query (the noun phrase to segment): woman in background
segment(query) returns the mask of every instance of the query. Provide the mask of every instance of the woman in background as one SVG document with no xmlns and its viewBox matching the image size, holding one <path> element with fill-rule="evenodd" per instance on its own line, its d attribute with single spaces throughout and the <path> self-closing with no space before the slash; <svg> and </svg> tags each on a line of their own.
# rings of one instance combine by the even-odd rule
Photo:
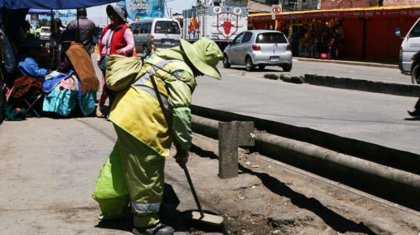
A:
<svg viewBox="0 0 420 235">
<path fill-rule="evenodd" d="M 127 14 L 126 10 L 117 6 L 107 5 L 106 11 L 111 23 L 106 26 L 103 30 L 99 43 L 99 54 L 97 63 L 102 72 L 102 91 L 96 112 L 96 117 L 103 117 L 103 109 L 106 99 L 109 98 L 109 107 L 110 107 L 114 98 L 113 94 L 109 90 L 106 85 L 105 79 L 106 65 L 106 61 L 109 55 L 116 54 L 128 56 L 132 56 L 134 47 L 134 39 L 133 34 L 131 30 L 127 24 Z"/>
</svg>

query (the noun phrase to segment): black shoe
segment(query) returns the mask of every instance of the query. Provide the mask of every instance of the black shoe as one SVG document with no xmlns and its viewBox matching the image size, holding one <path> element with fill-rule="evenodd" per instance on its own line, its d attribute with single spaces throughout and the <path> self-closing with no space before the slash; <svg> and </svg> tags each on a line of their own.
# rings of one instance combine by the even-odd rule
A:
<svg viewBox="0 0 420 235">
<path fill-rule="evenodd" d="M 159 223 L 155 225 L 156 226 L 145 228 L 140 228 L 134 227 L 132 231 L 133 234 L 138 235 L 171 235 L 174 233 L 174 229 L 173 228 L 162 223 Z"/>
<path fill-rule="evenodd" d="M 407 111 L 410 116 L 415 117 L 420 117 L 420 110 L 417 109 L 413 111 Z"/>
</svg>

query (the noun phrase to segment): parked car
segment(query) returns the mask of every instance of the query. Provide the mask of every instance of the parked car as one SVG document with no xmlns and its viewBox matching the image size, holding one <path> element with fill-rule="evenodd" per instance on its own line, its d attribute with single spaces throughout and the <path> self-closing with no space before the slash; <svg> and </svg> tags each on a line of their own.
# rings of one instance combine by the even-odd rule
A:
<svg viewBox="0 0 420 235">
<path fill-rule="evenodd" d="M 135 41 L 136 51 L 145 55 L 149 54 L 149 53 L 158 48 L 167 48 L 177 46 L 180 44 L 181 32 L 179 23 L 177 20 L 166 18 L 155 18 L 151 19 L 145 19 L 138 22 L 134 22 L 130 24 L 130 26 L 133 32 Z"/>
<path fill-rule="evenodd" d="M 420 16 L 416 21 L 403 39 L 400 49 L 399 62 L 399 68 L 402 73 L 406 74 L 411 75 L 411 80 L 413 84 L 420 84 Z M 401 32 L 399 28 L 395 29 L 395 33 L 398 37 L 402 37 Z"/>
<path fill-rule="evenodd" d="M 51 32 L 50 27 L 46 26 L 42 26 L 40 29 L 40 33 L 39 34 L 40 40 L 50 40 L 50 38 Z"/>
<path fill-rule="evenodd" d="M 292 54 L 291 47 L 286 37 L 282 32 L 273 30 L 248 30 L 239 34 L 224 50 L 223 64 L 225 68 L 229 68 L 232 65 L 245 65 L 247 71 L 253 71 L 257 65 L 259 69 L 262 70 L 268 65 L 277 65 L 287 72 L 291 71 L 292 67 Z"/>
</svg>

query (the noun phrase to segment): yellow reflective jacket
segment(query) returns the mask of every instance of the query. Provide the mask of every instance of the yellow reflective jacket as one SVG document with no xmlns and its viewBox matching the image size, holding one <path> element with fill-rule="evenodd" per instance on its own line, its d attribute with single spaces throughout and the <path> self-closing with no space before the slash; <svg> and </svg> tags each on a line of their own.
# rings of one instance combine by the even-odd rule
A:
<svg viewBox="0 0 420 235">
<path fill-rule="evenodd" d="M 146 58 L 143 63 L 139 58 L 133 57 L 111 56 L 107 63 L 106 80 L 108 87 L 112 90 L 117 91 L 117 95 L 111 107 L 109 119 L 116 125 L 128 132 L 163 156 L 168 156 L 170 147 L 172 142 L 168 131 L 168 127 L 151 81 L 151 75 L 154 75 L 160 95 L 169 105 L 169 109 L 172 116 L 172 126 L 174 135 L 180 148 L 184 150 L 189 150 L 192 138 L 191 119 L 191 112 L 189 107 L 191 103 L 192 93 L 197 84 L 191 68 L 180 58 L 183 58 L 182 54 L 174 54 L 174 49 L 166 49 L 168 53 L 163 50 Z M 160 64 L 165 66 L 159 68 L 155 66 Z M 149 73 L 153 67 L 155 72 Z M 181 53 L 179 49 L 175 52 Z"/>
</svg>

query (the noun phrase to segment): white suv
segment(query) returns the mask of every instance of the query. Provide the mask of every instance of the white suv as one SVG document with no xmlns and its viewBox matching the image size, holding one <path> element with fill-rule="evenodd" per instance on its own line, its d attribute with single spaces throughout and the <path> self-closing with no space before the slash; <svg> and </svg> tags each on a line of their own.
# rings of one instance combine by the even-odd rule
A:
<svg viewBox="0 0 420 235">
<path fill-rule="evenodd" d="M 277 65 L 282 67 L 283 71 L 289 72 L 292 68 L 292 54 L 291 47 L 286 37 L 282 32 L 273 30 L 249 30 L 241 33 L 224 49 L 224 53 L 223 64 L 225 68 L 229 68 L 232 65 L 246 65 L 246 70 L 250 71 L 254 70 L 257 65 L 260 70 L 263 70 L 268 65 Z"/>
<path fill-rule="evenodd" d="M 50 32 L 50 27 L 46 26 L 42 26 L 40 29 L 40 39 L 43 40 L 50 40 L 51 30 Z"/>
<path fill-rule="evenodd" d="M 130 26 L 133 32 L 135 41 L 136 51 L 145 55 L 149 54 L 151 52 L 155 49 L 160 48 L 168 48 L 180 45 L 181 31 L 179 23 L 177 20 L 166 18 L 155 18 L 151 19 L 145 19 L 138 22 L 134 22 L 130 24 Z"/>
</svg>

